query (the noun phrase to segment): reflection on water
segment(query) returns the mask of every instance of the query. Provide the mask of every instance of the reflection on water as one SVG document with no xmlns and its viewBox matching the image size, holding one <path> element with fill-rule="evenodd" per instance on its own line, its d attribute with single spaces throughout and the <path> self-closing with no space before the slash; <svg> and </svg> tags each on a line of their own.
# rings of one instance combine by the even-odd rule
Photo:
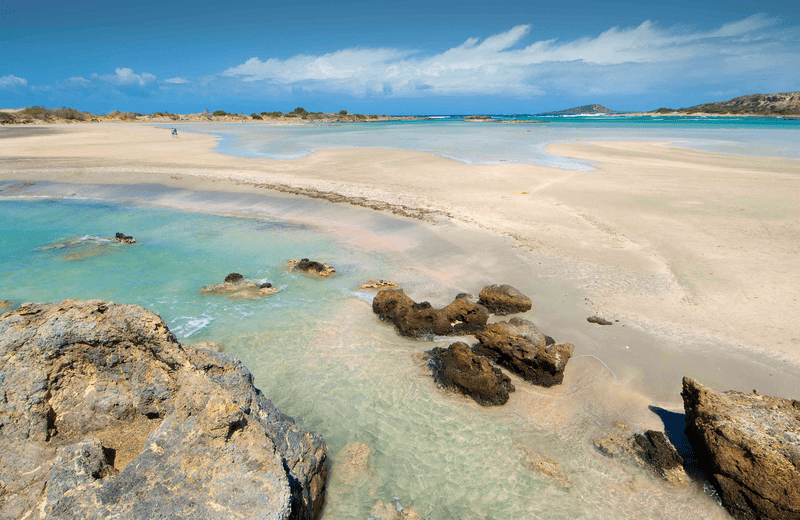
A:
<svg viewBox="0 0 800 520">
<path fill-rule="evenodd" d="M 369 279 L 395 279 L 431 301 L 452 299 L 454 291 L 447 280 L 433 278 L 410 266 L 410 254 L 382 254 L 324 234 L 313 228 L 260 218 L 241 218 L 179 212 L 146 206 L 84 201 L 0 201 L 0 298 L 21 301 L 100 298 L 142 305 L 160 314 L 183 343 L 214 342 L 246 363 L 263 392 L 305 427 L 321 432 L 328 442 L 333 463 L 325 518 L 369 518 L 401 509 L 427 519 L 724 518 L 725 514 L 700 486 L 672 489 L 642 471 L 601 456 L 593 449 L 591 440 L 616 422 L 626 422 L 634 429 L 663 428 L 659 417 L 647 408 L 652 400 L 622 385 L 600 358 L 577 357 L 568 365 L 563 385 L 545 390 L 515 379 L 517 389 L 506 406 L 486 409 L 463 397 L 437 389 L 420 355 L 434 344 L 399 337 L 392 327 L 375 319 L 369 303 L 375 292 L 358 288 Z M 253 280 L 270 280 L 280 291 L 264 299 L 234 300 L 200 294 L 200 287 L 222 280 L 231 271 Z M 285 271 L 287 259 L 315 257 L 336 266 L 336 275 L 326 280 Z M 107 244 L 90 237 L 107 236 L 119 228 L 136 235 L 136 245 Z M 70 255 L 80 255 L 80 261 L 64 262 Z M 87 254 L 98 249 L 108 254 Z"/>
</svg>

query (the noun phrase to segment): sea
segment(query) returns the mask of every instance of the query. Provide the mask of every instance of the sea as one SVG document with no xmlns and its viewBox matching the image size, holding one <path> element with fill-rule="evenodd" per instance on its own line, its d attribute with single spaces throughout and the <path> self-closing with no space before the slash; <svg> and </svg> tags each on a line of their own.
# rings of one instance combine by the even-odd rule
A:
<svg viewBox="0 0 800 520">
<path fill-rule="evenodd" d="M 592 443 L 623 423 L 632 430 L 665 429 L 692 466 L 691 454 L 682 431 L 679 378 L 689 374 L 714 387 L 745 389 L 752 379 L 774 381 L 758 391 L 784 396 L 800 386 L 800 371 L 784 361 L 745 351 L 733 351 L 709 338 L 660 336 L 639 326 L 598 327 L 587 323 L 582 289 L 549 274 L 570 266 L 520 252 L 506 239 L 443 220 L 430 224 L 360 208 L 280 194 L 197 192 L 153 185 L 127 186 L 27 183 L 0 182 L 0 298 L 14 302 L 97 298 L 142 306 L 159 314 L 183 344 L 213 342 L 248 365 L 260 390 L 303 427 L 321 433 L 328 443 L 332 464 L 324 519 L 378 519 L 381 509 L 410 510 L 429 520 L 503 519 L 690 519 L 727 518 L 714 493 L 699 474 L 689 487 L 670 487 L 631 462 L 605 458 Z M 429 151 L 466 163 L 520 162 L 574 169 L 593 168 L 590 164 L 547 155 L 546 144 L 576 140 L 656 140 L 714 152 L 797 157 L 800 152 L 800 121 L 750 118 L 623 119 L 604 117 L 564 118 L 529 124 L 476 123 L 443 116 L 435 120 L 341 125 L 273 126 L 254 124 L 181 124 L 178 131 L 212 133 L 219 137 L 218 152 L 247 157 L 296 158 L 320 149 L 339 147 L 374 147 Z M 444 306 L 460 292 L 478 293 L 488 283 L 510 283 L 532 297 L 535 308 L 521 316 L 538 324 L 546 334 L 577 345 L 563 385 L 547 390 L 513 379 L 517 389 L 506 406 L 486 408 L 434 385 L 423 354 L 434 346 L 445 347 L 458 338 L 407 339 L 371 313 L 372 290 L 358 288 L 366 281 L 382 279 L 396 281 L 416 300 Z M 253 301 L 200 293 L 202 286 L 221 282 L 230 271 L 276 286 L 280 292 Z M 336 266 L 336 275 L 326 279 L 290 272 L 286 262 L 306 257 Z M 117 231 L 136 237 L 136 245 L 109 240 Z"/>
</svg>

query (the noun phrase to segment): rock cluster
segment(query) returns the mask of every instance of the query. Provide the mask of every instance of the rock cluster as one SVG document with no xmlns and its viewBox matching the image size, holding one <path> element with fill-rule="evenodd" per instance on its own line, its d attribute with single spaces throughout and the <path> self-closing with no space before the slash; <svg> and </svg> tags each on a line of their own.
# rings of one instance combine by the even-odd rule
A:
<svg viewBox="0 0 800 520">
<path fill-rule="evenodd" d="M 291 260 L 287 264 L 290 270 L 294 272 L 300 272 L 318 275 L 321 277 L 330 277 L 337 271 L 334 267 L 327 264 L 309 260 L 308 258 L 304 258 L 299 261 Z"/>
<path fill-rule="evenodd" d="M 201 294 L 224 295 L 231 299 L 256 299 L 268 295 L 277 293 L 278 289 L 268 282 L 264 283 L 246 279 L 241 274 L 233 272 L 227 275 L 223 283 L 213 285 L 205 286 L 200 289 Z"/>
<path fill-rule="evenodd" d="M 121 243 L 132 244 L 136 242 L 136 240 L 131 236 L 129 236 L 119 232 L 117 232 L 112 240 L 114 240 Z"/>
<path fill-rule="evenodd" d="M 623 425 L 618 425 L 618 431 L 604 438 L 593 441 L 594 445 L 599 452 L 609 457 L 624 459 L 631 459 L 639 466 L 646 466 L 656 475 L 667 482 L 674 485 L 684 485 L 690 482 L 683 466 L 683 460 L 663 431 L 648 430 L 643 433 L 632 433 Z"/>
<path fill-rule="evenodd" d="M 563 382 L 563 372 L 574 350 L 574 345 L 568 343 L 558 344 L 548 344 L 547 338 L 532 322 L 515 317 L 507 322 L 500 322 L 488 325 L 474 334 L 480 343 L 474 349 L 476 353 L 487 357 L 493 361 L 517 374 L 527 381 L 542 386 L 549 387 Z"/>
<path fill-rule="evenodd" d="M 491 285 L 483 288 L 479 295 L 479 303 L 485 307 L 491 313 L 500 316 L 525 312 L 529 311 L 532 306 L 532 300 L 510 285 Z"/>
<path fill-rule="evenodd" d="M 181 345 L 158 316 L 134 305 L 121 305 L 97 300 L 85 302 L 69 300 L 53 304 L 25 304 L 0 318 L 0 466 L 3 518 L 101 519 L 106 518 L 275 518 L 314 519 L 321 513 L 327 477 L 327 448 L 321 436 L 300 429 L 253 386 L 251 373 L 237 359 L 225 354 Z"/>
<path fill-rule="evenodd" d="M 504 375 L 500 369 L 494 366 L 485 358 L 475 354 L 464 342 L 458 342 L 451 345 L 446 349 L 437 347 L 427 352 L 426 357 L 429 363 L 429 367 L 437 384 L 445 388 L 459 392 L 472 398 L 480 404 L 485 406 L 506 404 L 510 395 L 515 389 L 508 376 Z"/>
<path fill-rule="evenodd" d="M 484 306 L 471 302 L 467 297 L 460 295 L 451 303 L 442 309 L 434 309 L 429 302 L 416 303 L 400 289 L 381 290 L 374 299 L 372 304 L 373 312 L 383 320 L 393 323 L 398 332 L 405 336 L 416 338 L 422 338 L 434 335 L 446 336 L 451 335 L 472 334 L 481 328 L 487 323 L 489 314 Z"/>
<path fill-rule="evenodd" d="M 385 280 L 370 280 L 364 283 L 359 286 L 359 288 L 364 289 L 382 289 L 397 288 L 398 284 L 394 282 Z"/>
<path fill-rule="evenodd" d="M 686 432 L 698 460 L 718 492 L 723 504 L 736 519 L 797 520 L 800 516 L 800 401 L 731 391 L 722 393 L 709 388 L 690 378 L 683 378 L 682 394 L 686 416 Z"/>
</svg>

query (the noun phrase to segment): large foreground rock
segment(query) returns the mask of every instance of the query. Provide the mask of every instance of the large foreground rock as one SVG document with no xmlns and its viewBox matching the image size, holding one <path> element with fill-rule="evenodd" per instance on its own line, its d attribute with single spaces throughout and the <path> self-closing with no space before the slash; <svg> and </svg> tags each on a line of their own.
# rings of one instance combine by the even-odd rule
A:
<svg viewBox="0 0 800 520">
<path fill-rule="evenodd" d="M 689 378 L 684 378 L 682 394 L 686 416 L 686 434 L 693 446 L 697 459 L 703 464 L 708 476 L 718 491 L 723 504 L 734 517 L 741 519 L 800 520 L 800 401 L 760 395 L 735 392 L 717 392 Z"/>
<path fill-rule="evenodd" d="M 486 358 L 476 355 L 464 342 L 458 342 L 451 345 L 446 349 L 437 347 L 427 352 L 426 357 L 429 362 L 429 367 L 437 384 L 443 387 L 463 394 L 470 397 L 480 404 L 485 406 L 506 404 L 510 395 L 515 389 L 508 376 L 504 375 L 500 369 L 493 366 Z"/>
<path fill-rule="evenodd" d="M 137 306 L 95 301 L 81 302 L 70 300 L 53 304 L 26 304 L 2 317 L 0 325 L 0 518 L 125 519 L 265 518 L 284 519 L 313 519 L 319 515 L 324 499 L 327 471 L 327 446 L 319 435 L 299 429 L 291 418 L 278 411 L 252 383 L 252 376 L 241 362 L 226 354 L 180 345 L 158 316 Z"/>
<path fill-rule="evenodd" d="M 575 347 L 570 343 L 560 344 L 548 344 L 547 338 L 532 322 L 518 318 L 513 318 L 509 321 L 491 324 L 474 334 L 480 342 L 474 349 L 476 353 L 487 357 L 496 363 L 507 368 L 531 383 L 547 387 L 559 384 L 563 381 L 563 373 Z"/>
<path fill-rule="evenodd" d="M 420 338 L 432 335 L 454 335 L 471 334 L 480 329 L 487 323 L 489 314 L 485 307 L 472 301 L 464 294 L 457 296 L 454 301 L 443 309 L 434 309 L 429 302 L 416 303 L 400 289 L 381 290 L 373 300 L 373 312 L 383 320 L 393 323 L 400 334 L 411 337 Z"/>
<path fill-rule="evenodd" d="M 483 288 L 479 295 L 479 302 L 488 309 L 490 313 L 497 315 L 503 316 L 511 314 L 526 312 L 531 309 L 532 305 L 531 299 L 510 285 L 491 285 Z"/>
</svg>

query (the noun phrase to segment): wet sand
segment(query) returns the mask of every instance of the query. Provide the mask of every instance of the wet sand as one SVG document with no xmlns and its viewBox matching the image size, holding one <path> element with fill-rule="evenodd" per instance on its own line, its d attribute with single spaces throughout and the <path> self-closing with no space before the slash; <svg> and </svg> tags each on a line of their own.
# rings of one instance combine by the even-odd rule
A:
<svg viewBox="0 0 800 520">
<path fill-rule="evenodd" d="M 514 247 L 530 254 L 529 262 L 550 259 L 540 276 L 551 276 L 587 290 L 587 315 L 597 313 L 612 319 L 625 318 L 675 338 L 685 334 L 699 335 L 793 360 L 800 361 L 800 270 L 796 264 L 800 247 L 800 161 L 715 154 L 645 142 L 553 144 L 548 152 L 593 161 L 597 171 L 579 172 L 529 165 L 467 165 L 429 153 L 396 150 L 356 149 L 321 150 L 297 160 L 285 161 L 229 157 L 214 152 L 214 136 L 184 133 L 173 139 L 167 130 L 139 124 L 100 124 L 60 127 L 54 132 L 24 136 L 28 128 L 2 129 L 15 137 L 0 140 L 0 180 L 49 180 L 59 182 L 127 184 L 153 183 L 199 190 L 269 193 L 274 190 L 353 204 L 429 220 L 442 217 L 512 239 Z"/>
</svg>

